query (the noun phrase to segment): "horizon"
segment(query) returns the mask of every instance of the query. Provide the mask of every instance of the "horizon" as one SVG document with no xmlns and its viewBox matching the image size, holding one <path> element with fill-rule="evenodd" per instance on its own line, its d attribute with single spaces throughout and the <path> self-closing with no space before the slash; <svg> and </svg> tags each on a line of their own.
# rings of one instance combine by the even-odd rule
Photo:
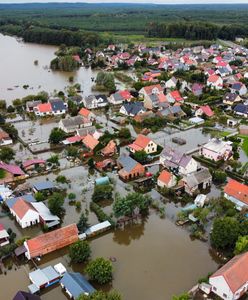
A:
<svg viewBox="0 0 248 300">
<path fill-rule="evenodd" d="M 228 5 L 248 4 L 248 0 L 239 0 L 235 1 L 231 0 L 190 0 L 185 3 L 185 0 L 146 0 L 119 0 L 121 1 L 115 0 L 93 0 L 89 1 L 79 0 L 17 0 L 13 1 L 9 0 L 0 0 L 0 4 L 39 4 L 58 3 L 81 4 L 85 3 L 90 4 L 106 4 L 108 3 L 117 4 L 160 4 L 165 5 L 163 4 L 172 5 L 186 5 L 184 6 L 198 4 L 198 5 L 217 4 L 230 4 Z"/>
</svg>

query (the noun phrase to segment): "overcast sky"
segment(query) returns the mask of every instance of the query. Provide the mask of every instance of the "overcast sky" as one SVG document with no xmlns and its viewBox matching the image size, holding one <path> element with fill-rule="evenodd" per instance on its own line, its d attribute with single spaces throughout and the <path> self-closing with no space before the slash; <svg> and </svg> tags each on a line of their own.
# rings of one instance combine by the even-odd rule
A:
<svg viewBox="0 0 248 300">
<path fill-rule="evenodd" d="M 44 3 L 51 2 L 68 2 L 72 3 L 77 2 L 100 3 L 125 3 L 123 2 L 130 3 L 147 3 L 166 4 L 193 4 L 198 3 L 202 4 L 211 3 L 229 3 L 233 4 L 238 3 L 248 3 L 248 0 L 89 0 L 87 1 L 81 0 L 75 1 L 77 0 L 0 0 L 0 3 L 25 3 L 40 2 Z"/>
</svg>

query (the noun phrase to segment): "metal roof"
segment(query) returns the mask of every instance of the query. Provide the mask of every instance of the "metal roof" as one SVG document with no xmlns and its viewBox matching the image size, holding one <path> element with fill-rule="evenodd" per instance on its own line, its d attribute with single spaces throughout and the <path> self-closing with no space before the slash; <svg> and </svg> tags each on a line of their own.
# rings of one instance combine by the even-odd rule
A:
<svg viewBox="0 0 248 300">
<path fill-rule="evenodd" d="M 18 199 L 23 199 L 27 202 L 31 203 L 32 202 L 36 202 L 35 198 L 32 196 L 34 195 L 28 194 L 24 195 L 19 197 L 11 198 L 5 201 L 5 202 L 8 207 L 8 208 L 12 208 L 15 203 L 16 203 Z"/>
<path fill-rule="evenodd" d="M 94 292 L 95 290 L 85 278 L 84 276 L 79 273 L 72 273 L 66 272 L 61 280 L 61 282 L 74 298 L 76 298 L 82 294 L 90 294 Z"/>
<path fill-rule="evenodd" d="M 33 187 L 38 191 L 50 189 L 53 189 L 54 188 L 54 184 L 52 182 L 48 181 L 43 181 L 45 182 L 39 182 L 34 184 Z"/>
<path fill-rule="evenodd" d="M 86 235 L 90 235 L 94 233 L 104 229 L 109 229 L 107 228 L 111 227 L 111 225 L 109 221 L 104 221 L 104 222 L 94 225 L 89 228 L 85 231 Z"/>
</svg>

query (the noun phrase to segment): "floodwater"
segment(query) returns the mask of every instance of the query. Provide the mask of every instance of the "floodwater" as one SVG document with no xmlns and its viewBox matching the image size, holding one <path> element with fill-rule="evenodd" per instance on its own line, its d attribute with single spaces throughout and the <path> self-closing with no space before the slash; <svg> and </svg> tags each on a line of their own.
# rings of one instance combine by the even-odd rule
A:
<svg viewBox="0 0 248 300">
<path fill-rule="evenodd" d="M 124 300 L 140 299 L 147 300 L 153 299 L 160 300 L 170 300 L 174 294 L 179 294 L 190 289 L 196 283 L 198 279 L 217 269 L 217 264 L 212 258 L 209 252 L 208 244 L 198 241 L 191 241 L 188 231 L 174 224 L 179 208 L 172 203 L 167 203 L 166 208 L 166 218 L 162 219 L 152 210 L 150 216 L 145 220 L 115 231 L 109 232 L 90 241 L 92 252 L 92 259 L 101 256 L 106 258 L 115 257 L 114 268 L 114 278 L 111 286 L 104 286 L 103 290 L 108 290 L 112 287 L 122 293 Z M 97 173 L 90 176 L 87 169 L 83 167 L 77 167 L 59 172 L 72 181 L 67 187 L 67 193 L 74 192 L 77 200 L 82 201 L 82 210 L 89 207 L 94 180 L 101 175 Z M 12 270 L 4 269 L 7 274 L 0 274 L 0 299 L 10 300 L 18 289 L 26 290 L 30 283 L 28 277 L 31 266 L 26 264 L 19 267 L 14 266 Z M 45 256 L 39 263 L 40 268 L 61 262 L 66 266 L 67 270 L 83 272 L 84 265 L 70 265 L 67 248 Z M 7 228 L 11 227 L 17 234 L 18 238 L 25 235 L 31 237 L 40 234 L 41 230 L 39 226 L 22 230 L 15 222 L 4 216 L 1 220 Z M 63 221 L 63 226 L 79 221 L 80 213 L 74 206 L 69 205 L 69 200 L 65 199 L 66 214 Z M 58 299 L 63 300 L 68 299 L 59 286 L 56 286 L 41 293 L 41 300 L 47 300 Z M 107 174 L 115 179 L 115 191 L 119 191 L 123 195 L 127 193 L 127 186 L 131 190 L 130 186 L 125 184 L 114 174 Z M 30 183 L 48 179 L 54 181 L 57 174 L 48 175 L 29 179 Z M 96 215 L 89 213 L 89 223 L 92 225 L 97 223 Z M 109 214 L 111 210 L 109 205 L 103 209 Z"/>
<path fill-rule="evenodd" d="M 55 91 L 64 91 L 69 84 L 68 79 L 70 76 L 74 76 L 74 81 L 80 83 L 84 95 L 88 95 L 92 93 L 91 91 L 92 83 L 91 77 L 96 77 L 97 71 L 92 71 L 89 67 L 88 69 L 81 67 L 78 71 L 72 72 L 62 72 L 49 70 L 50 61 L 55 57 L 54 53 L 57 48 L 53 46 L 42 45 L 29 43 L 25 43 L 13 37 L 5 36 L 0 33 L 0 76 L 1 80 L 0 87 L 0 99 L 5 99 L 10 104 L 14 99 L 23 97 L 32 94 L 36 94 L 41 91 L 45 91 L 52 93 Z M 23 85 L 29 85 L 29 88 L 25 89 L 24 90 Z M 38 65 L 33 64 L 35 60 L 38 60 Z"/>
</svg>

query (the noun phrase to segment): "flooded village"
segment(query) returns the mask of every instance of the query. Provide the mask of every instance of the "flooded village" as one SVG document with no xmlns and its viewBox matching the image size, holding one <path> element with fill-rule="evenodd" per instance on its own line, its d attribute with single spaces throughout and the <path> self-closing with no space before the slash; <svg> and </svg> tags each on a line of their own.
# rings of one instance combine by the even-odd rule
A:
<svg viewBox="0 0 248 300">
<path fill-rule="evenodd" d="M 27 43 L 16 38 L 0 34 L 0 55 L 7 58 L 0 60 L 0 114 L 0 198 L 1 202 L 0 221 L 0 299 L 12 300 L 19 291 L 37 295 L 38 299 L 79 299 L 80 294 L 89 295 L 96 290 L 108 293 L 119 293 L 122 299 L 216 299 L 216 295 L 224 299 L 237 299 L 247 292 L 247 281 L 226 291 L 226 284 L 216 279 L 229 271 L 226 281 L 232 280 L 232 273 L 238 282 L 248 261 L 247 251 L 248 193 L 248 99 L 247 82 L 248 50 L 238 44 L 229 45 L 223 41 L 207 46 L 188 47 L 172 50 L 162 44 L 158 46 L 113 44 L 101 49 L 82 49 L 77 53 L 71 49 Z M 54 70 L 49 63 L 55 59 L 61 60 L 63 50 L 79 65 L 72 71 Z M 102 272 L 110 273 L 105 276 L 97 276 Z"/>
</svg>

